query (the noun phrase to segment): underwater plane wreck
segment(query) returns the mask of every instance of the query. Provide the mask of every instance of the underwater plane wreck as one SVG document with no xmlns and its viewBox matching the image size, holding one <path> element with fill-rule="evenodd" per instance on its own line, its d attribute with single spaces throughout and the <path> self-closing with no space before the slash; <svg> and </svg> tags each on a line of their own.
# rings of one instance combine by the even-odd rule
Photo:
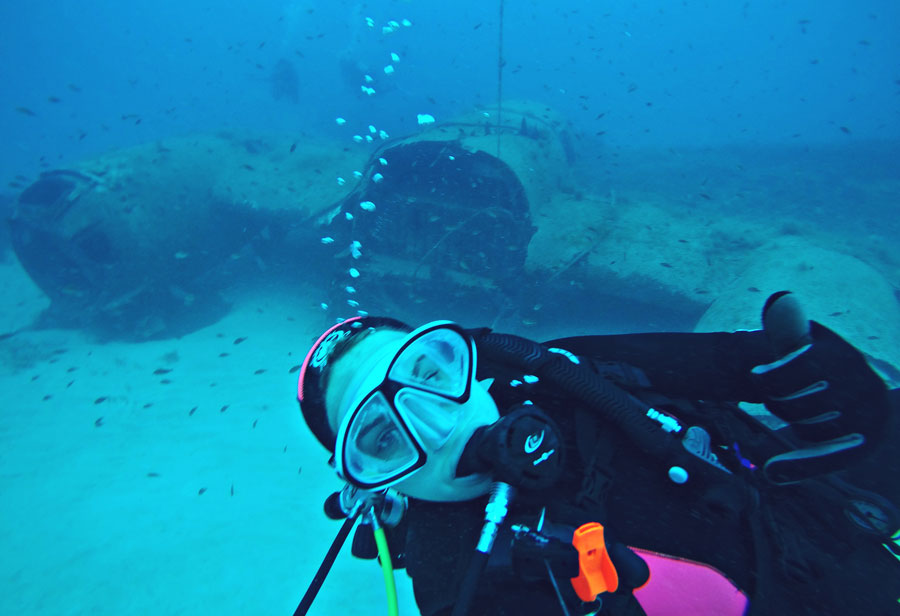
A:
<svg viewBox="0 0 900 616">
<path fill-rule="evenodd" d="M 551 335 L 610 322 L 622 328 L 732 329 L 753 326 L 766 293 L 789 287 L 801 294 L 810 312 L 888 366 L 900 366 L 900 312 L 893 282 L 872 265 L 809 239 L 758 227 L 751 243 L 746 224 L 719 215 L 696 221 L 667 203 L 617 198 L 614 190 L 598 195 L 584 191 L 574 170 L 571 130 L 565 119 L 540 103 L 523 102 L 476 110 L 449 121 L 424 124 L 417 133 L 397 139 L 372 131 L 349 147 L 331 142 L 293 142 L 283 136 L 224 133 L 168 139 L 99 155 L 68 168 L 46 172 L 17 196 L 9 222 L 11 242 L 22 266 L 51 301 L 45 320 L 50 324 L 88 328 L 104 336 L 136 340 L 180 335 L 215 321 L 226 312 L 236 293 L 264 284 L 305 285 L 330 318 L 380 311 L 411 320 L 432 317 L 494 321 L 495 327 Z M 853 298 L 839 290 L 849 283 L 856 291 Z"/>
</svg>

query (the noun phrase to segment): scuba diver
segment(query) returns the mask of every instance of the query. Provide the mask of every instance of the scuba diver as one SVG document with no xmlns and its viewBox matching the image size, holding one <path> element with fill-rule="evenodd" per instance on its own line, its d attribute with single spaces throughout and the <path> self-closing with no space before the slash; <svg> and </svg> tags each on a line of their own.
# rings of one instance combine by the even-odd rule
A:
<svg viewBox="0 0 900 616">
<path fill-rule="evenodd" d="M 353 541 L 354 556 L 379 559 L 384 570 L 406 567 L 421 615 L 710 615 L 896 614 L 900 608 L 900 565 L 897 546 L 900 455 L 900 390 L 890 390 L 858 350 L 822 324 L 807 320 L 792 293 L 779 291 L 765 302 L 762 330 L 713 333 L 661 333 L 581 336 L 543 342 L 437 321 L 414 329 L 390 317 L 355 317 L 331 327 L 313 344 L 299 373 L 298 398 L 307 426 L 332 455 L 330 463 L 348 487 L 326 502 L 326 514 L 346 521 L 326 561 L 333 558 L 357 517 L 363 517 Z M 764 422 L 737 403 L 764 403 L 770 414 Z M 312 585 L 296 614 L 304 613 L 315 594 Z M 328 572 L 324 562 L 314 585 Z"/>
</svg>

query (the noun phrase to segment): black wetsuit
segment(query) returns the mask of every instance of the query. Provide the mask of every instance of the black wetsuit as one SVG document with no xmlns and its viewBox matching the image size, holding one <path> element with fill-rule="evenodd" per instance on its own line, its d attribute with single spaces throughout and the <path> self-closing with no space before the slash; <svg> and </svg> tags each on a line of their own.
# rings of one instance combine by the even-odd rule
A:
<svg viewBox="0 0 900 616">
<path fill-rule="evenodd" d="M 679 485 L 668 479 L 666 461 L 653 459 L 633 445 L 620 431 L 591 419 L 591 412 L 541 381 L 531 385 L 509 385 L 522 371 L 491 362 L 479 345 L 478 379 L 495 378 L 490 390 L 502 413 L 528 398 L 559 423 L 567 445 L 566 471 L 556 486 L 542 492 L 520 491 L 509 516 L 534 525 L 543 505 L 550 521 L 576 526 L 588 521 L 599 521 L 623 544 L 707 563 L 722 572 L 751 598 L 750 614 L 794 615 L 857 614 L 876 616 L 900 613 L 900 563 L 881 542 L 849 522 L 840 499 L 817 479 L 786 487 L 770 486 L 748 468 L 736 469 L 734 474 L 751 487 L 745 492 L 693 482 Z M 720 445 L 739 443 L 741 456 L 760 463 L 775 452 L 771 437 L 736 416 L 729 403 L 760 401 L 749 376 L 751 367 L 774 360 L 768 345 L 760 331 L 710 334 L 649 334 L 577 337 L 545 343 L 577 354 L 596 371 L 659 410 L 669 411 L 687 425 L 703 425 Z M 423 616 L 450 614 L 482 524 L 486 498 L 449 504 L 411 500 L 406 529 L 405 560 Z M 503 563 L 508 537 L 501 535 L 469 615 L 562 615 L 557 597 L 546 579 L 524 581 Z M 894 410 L 890 429 L 879 448 L 864 461 L 836 476 L 862 488 L 875 490 L 894 502 L 900 501 L 900 427 L 897 389 L 891 393 Z M 603 614 L 627 615 L 643 613 L 628 592 L 608 599 Z M 569 600 L 575 596 L 564 577 L 560 585 Z M 472 330 L 476 343 L 488 330 Z M 723 451 L 723 458 L 736 455 L 733 446 Z M 755 502 L 741 502 L 750 493 Z"/>
</svg>

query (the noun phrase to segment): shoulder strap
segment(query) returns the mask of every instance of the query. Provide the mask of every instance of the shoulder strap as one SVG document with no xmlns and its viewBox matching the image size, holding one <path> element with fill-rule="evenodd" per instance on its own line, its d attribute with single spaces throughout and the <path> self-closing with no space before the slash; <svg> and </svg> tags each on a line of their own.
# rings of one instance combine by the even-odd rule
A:
<svg viewBox="0 0 900 616">
<path fill-rule="evenodd" d="M 575 497 L 575 507 L 591 512 L 602 519 L 606 518 L 605 500 L 614 478 L 612 467 L 620 440 L 613 438 L 610 431 L 601 429 L 596 417 L 584 410 L 579 409 L 575 411 L 576 445 L 584 467 L 584 472 L 580 488 Z"/>
</svg>

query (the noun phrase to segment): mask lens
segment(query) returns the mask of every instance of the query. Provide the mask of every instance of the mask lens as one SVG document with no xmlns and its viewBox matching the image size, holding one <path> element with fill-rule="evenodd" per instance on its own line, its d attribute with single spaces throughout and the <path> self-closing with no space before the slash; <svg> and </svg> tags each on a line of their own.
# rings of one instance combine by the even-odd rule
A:
<svg viewBox="0 0 900 616">
<path fill-rule="evenodd" d="M 446 328 L 438 328 L 417 338 L 397 356 L 388 376 L 393 381 L 449 397 L 460 398 L 465 394 L 471 375 L 471 352 L 468 341 L 456 331 Z"/>
<path fill-rule="evenodd" d="M 376 484 L 392 480 L 416 464 L 419 459 L 419 453 L 381 392 L 377 392 L 362 405 L 350 422 L 345 439 L 345 445 L 343 457 L 344 472 L 352 479 L 363 484 Z"/>
<path fill-rule="evenodd" d="M 416 435 L 425 448 L 432 451 L 439 449 L 446 443 L 459 420 L 462 406 L 454 401 L 422 391 L 406 388 L 399 391 L 394 402 L 410 428 Z"/>
</svg>

